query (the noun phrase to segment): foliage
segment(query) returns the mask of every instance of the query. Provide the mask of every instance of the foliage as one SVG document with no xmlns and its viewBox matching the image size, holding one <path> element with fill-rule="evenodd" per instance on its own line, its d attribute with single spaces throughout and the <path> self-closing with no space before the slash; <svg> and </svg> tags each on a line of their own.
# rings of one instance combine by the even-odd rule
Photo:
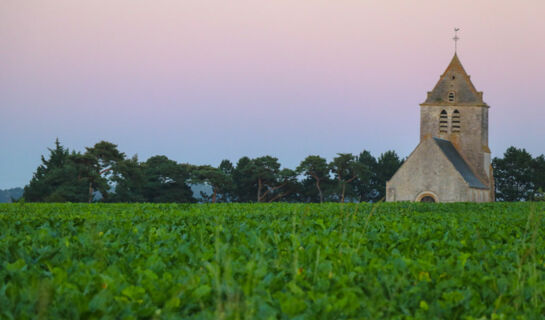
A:
<svg viewBox="0 0 545 320">
<path fill-rule="evenodd" d="M 369 168 L 369 174 L 363 175 L 365 176 L 358 177 L 354 184 L 355 193 L 357 196 L 359 201 L 370 201 L 377 200 L 378 197 L 377 184 L 374 173 L 377 168 L 377 160 L 373 157 L 369 151 L 363 150 L 357 158 L 357 161 L 366 168 Z"/>
<path fill-rule="evenodd" d="M 368 201 L 375 202 L 379 201 L 385 197 L 385 190 L 386 182 L 390 179 L 403 163 L 403 161 L 395 152 L 391 150 L 381 154 L 376 160 L 369 151 L 364 150 L 357 158 L 357 161 L 362 164 L 366 168 L 368 168 L 364 175 L 360 176 L 355 182 L 354 188 L 355 186 L 356 193 L 359 197 L 359 201 Z"/>
<path fill-rule="evenodd" d="M 113 143 L 101 141 L 90 148 L 86 148 L 85 153 L 70 152 L 56 141 L 56 149 L 50 149 L 50 160 L 42 159 L 43 163 L 38 169 L 26 192 L 28 202 L 128 202 L 195 202 L 189 184 L 205 185 L 211 187 L 211 194 L 201 192 L 199 202 L 313 202 L 336 201 L 344 202 L 346 196 L 352 201 L 378 201 L 382 196 L 385 182 L 400 165 L 399 159 L 394 151 L 388 151 L 377 160 L 365 150 L 359 157 L 350 154 L 339 154 L 329 165 L 326 159 L 315 155 L 306 157 L 296 169 L 282 168 L 277 158 L 268 155 L 255 158 L 242 157 L 235 166 L 228 160 L 223 160 L 219 166 L 180 164 L 163 156 L 155 156 L 141 163 L 136 155 L 128 159 Z"/>
<path fill-rule="evenodd" d="M 316 155 L 311 155 L 304 159 L 297 168 L 296 170 L 299 174 L 303 174 L 307 181 L 303 180 L 303 185 L 311 185 L 313 190 L 314 188 L 317 192 L 317 198 L 314 192 L 306 192 L 310 197 L 311 201 L 320 203 L 324 202 L 324 194 L 323 190 L 324 186 L 330 183 L 330 176 L 329 178 L 330 169 L 326 159 Z"/>
<path fill-rule="evenodd" d="M 538 198 L 540 195 L 542 199 L 544 195 L 542 190 L 545 190 L 545 155 L 541 155 L 533 159 L 532 164 L 532 168 L 533 174 L 532 174 L 534 186 L 539 190 L 540 188 L 541 192 L 538 192 Z"/>
<path fill-rule="evenodd" d="M 368 177 L 370 173 L 370 168 L 364 164 L 358 161 L 354 155 L 346 153 L 340 153 L 333 160 L 330 164 L 330 169 L 338 183 L 338 198 L 340 202 L 344 202 L 347 190 L 347 186 L 354 181 L 358 177 L 363 178 L 360 180 L 366 180 L 362 177 Z M 350 188 L 349 191 L 355 190 Z M 353 195 L 349 193 L 349 197 Z"/>
<path fill-rule="evenodd" d="M 148 202 L 194 202 L 192 191 L 186 182 L 190 179 L 190 171 L 189 167 L 179 164 L 174 161 L 169 159 L 165 156 L 153 156 L 142 164 L 142 171 L 144 179 L 143 194 L 143 198 Z"/>
<path fill-rule="evenodd" d="M 203 183 L 208 185 L 212 187 L 212 193 L 210 201 L 215 204 L 218 201 L 227 202 L 229 198 L 229 194 L 233 187 L 233 183 L 230 175 L 220 168 L 215 168 L 206 164 L 205 166 L 200 166 L 192 168 L 192 182 L 197 183 Z"/>
<path fill-rule="evenodd" d="M 25 186 L 23 196 L 26 201 L 35 202 L 84 202 L 88 201 L 88 188 L 89 180 L 85 174 L 82 175 L 83 170 L 81 164 L 78 160 L 83 156 L 74 152 L 70 153 L 69 149 L 63 147 L 57 138 L 54 149 L 48 149 L 50 153 L 49 158 L 41 157 L 42 164 L 38 167 L 31 180 L 29 185 Z"/>
<path fill-rule="evenodd" d="M 371 200 L 378 201 L 386 196 L 386 183 L 395 173 L 403 163 L 403 160 L 399 158 L 395 151 L 390 150 L 380 155 L 377 160 L 376 166 L 372 168 L 373 176 L 373 183 L 376 189 L 377 193 Z"/>
<path fill-rule="evenodd" d="M 102 197 L 107 198 L 110 192 L 111 180 L 108 178 L 114 176 L 113 170 L 119 162 L 125 160 L 125 154 L 117 150 L 117 145 L 104 141 L 100 141 L 90 148 L 86 148 L 86 152 L 81 158 L 86 167 L 87 176 L 90 183 L 89 188 L 89 203 L 93 200 L 94 191 L 97 190 L 101 193 Z"/>
<path fill-rule="evenodd" d="M 108 179 L 112 174 L 112 170 L 116 164 L 124 159 L 124 154 L 118 151 L 116 145 L 108 142 L 102 141 L 87 149 L 85 153 L 74 152 L 70 153 L 68 149 L 63 147 L 57 138 L 54 149 L 49 149 L 50 154 L 47 160 L 42 156 L 42 163 L 37 169 L 29 185 L 25 187 L 23 197 L 29 202 L 92 202 L 98 190 L 103 198 L 107 199 L 112 181 Z"/>
<path fill-rule="evenodd" d="M 281 166 L 277 158 L 270 156 L 264 156 L 252 159 L 243 156 L 238 162 L 236 167 L 232 171 L 232 176 L 234 195 L 233 200 L 241 202 L 270 202 L 286 198 L 287 196 L 299 193 L 299 184 L 296 171 L 286 168 L 280 169 Z"/>
<path fill-rule="evenodd" d="M 545 313 L 545 227 L 545 203 L 528 203 L 451 204 L 397 203 L 363 204 L 217 204 L 213 205 L 161 204 L 0 204 L 0 319 L 56 318 L 240 319 L 354 319 L 541 319 Z"/>
<path fill-rule="evenodd" d="M 346 202 L 377 202 L 385 197 L 385 184 L 404 162 L 394 151 L 387 151 L 376 158 L 366 149 L 358 155 L 340 153 L 328 164 L 326 159 L 316 155 L 307 156 L 295 170 L 283 168 L 277 158 L 268 155 L 255 158 L 241 157 L 235 166 L 228 160 L 223 160 L 219 166 L 182 164 L 163 156 L 154 156 L 141 163 L 137 157 L 127 158 L 113 143 L 101 141 L 83 153 L 71 151 L 61 146 L 57 139 L 54 149 L 49 149 L 50 154 L 48 159 L 42 156 L 42 163 L 37 169 L 30 183 L 25 187 L 23 197 L 26 202 L 196 202 L 189 184 L 199 184 L 211 190 L 196 198 L 201 202 L 324 202 L 331 201 Z M 494 158 L 492 162 L 496 189 L 496 199 L 500 201 L 541 201 L 545 196 L 545 156 L 532 157 L 526 150 L 509 147 L 502 158 Z"/>
<path fill-rule="evenodd" d="M 255 201 L 256 197 L 255 196 L 257 188 L 256 181 L 253 175 L 253 163 L 250 158 L 245 156 L 239 159 L 236 166 L 232 171 L 232 176 L 234 184 L 233 197 L 233 201 L 244 202 L 250 202 Z"/>
<path fill-rule="evenodd" d="M 288 168 L 284 168 L 278 173 L 276 186 L 272 187 L 272 189 L 267 202 L 271 202 L 279 200 L 283 200 L 289 202 L 299 202 L 301 197 L 301 185 L 298 179 L 298 175 L 296 171 Z"/>
<path fill-rule="evenodd" d="M 109 200 L 113 202 L 144 202 L 147 200 L 144 194 L 144 186 L 146 183 L 146 179 L 143 170 L 142 165 L 138 160 L 136 155 L 131 158 L 120 161 L 116 164 L 112 180 L 115 185 L 115 192 L 110 196 Z"/>
<path fill-rule="evenodd" d="M 278 177 L 280 170 L 280 164 L 277 158 L 269 156 L 262 156 L 264 157 L 259 157 L 252 160 L 251 169 L 252 167 L 252 177 L 256 180 L 257 188 L 257 202 L 264 202 L 268 194 L 272 191 L 276 190 L 277 186 L 280 182 L 278 181 Z"/>
<path fill-rule="evenodd" d="M 523 201 L 534 200 L 539 187 L 545 187 L 545 159 L 543 155 L 534 159 L 525 149 L 518 149 L 514 147 L 509 147 L 504 154 L 504 158 L 494 158 L 492 164 L 494 171 L 494 176 L 496 188 L 496 199 L 500 201 Z"/>
</svg>

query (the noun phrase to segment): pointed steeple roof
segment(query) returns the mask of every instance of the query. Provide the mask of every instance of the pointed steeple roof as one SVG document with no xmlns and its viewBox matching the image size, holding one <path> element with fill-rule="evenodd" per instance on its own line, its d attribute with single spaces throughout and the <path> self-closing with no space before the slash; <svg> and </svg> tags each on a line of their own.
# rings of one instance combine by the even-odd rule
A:
<svg viewBox="0 0 545 320">
<path fill-rule="evenodd" d="M 456 53 L 455 53 L 450 63 L 431 92 L 428 92 L 426 101 L 420 105 L 457 105 L 486 106 L 486 104 L 483 100 L 482 96 L 482 92 L 477 91 L 470 79 L 470 77 L 466 72 L 461 63 Z"/>
</svg>

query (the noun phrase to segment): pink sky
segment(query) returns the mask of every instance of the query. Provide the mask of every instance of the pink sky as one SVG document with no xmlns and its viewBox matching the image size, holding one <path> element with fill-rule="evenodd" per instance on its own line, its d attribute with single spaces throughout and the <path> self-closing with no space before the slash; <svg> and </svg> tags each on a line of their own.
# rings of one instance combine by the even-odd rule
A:
<svg viewBox="0 0 545 320">
<path fill-rule="evenodd" d="M 460 27 L 459 56 L 475 85 L 490 106 L 490 146 L 494 156 L 500 156 L 509 145 L 525 148 L 535 155 L 545 153 L 545 105 L 543 98 L 545 79 L 545 1 L 353 1 L 281 0 L 267 1 L 67 0 L 34 1 L 4 0 L 0 2 L 0 133 L 3 149 L 0 159 L 0 188 L 23 186 L 29 181 L 40 160 L 57 137 L 70 149 L 80 150 L 101 140 L 113 141 L 128 155 L 138 154 L 142 161 L 155 154 L 163 154 L 179 162 L 216 165 L 225 158 L 235 162 L 244 155 L 252 157 L 268 154 L 278 157 L 284 165 L 293 168 L 307 155 L 317 154 L 330 159 L 338 152 L 360 153 L 364 148 L 376 155 L 391 149 L 406 157 L 418 143 L 419 105 L 446 67 L 453 54 L 453 27 Z"/>
</svg>

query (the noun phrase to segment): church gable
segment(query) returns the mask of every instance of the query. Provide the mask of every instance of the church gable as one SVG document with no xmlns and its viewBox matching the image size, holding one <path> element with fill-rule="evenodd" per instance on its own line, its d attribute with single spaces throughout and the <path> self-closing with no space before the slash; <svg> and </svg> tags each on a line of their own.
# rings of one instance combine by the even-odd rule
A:
<svg viewBox="0 0 545 320">
<path fill-rule="evenodd" d="M 468 201 L 467 197 L 470 187 L 451 161 L 432 137 L 422 141 L 411 154 L 390 180 L 387 184 L 387 201 L 416 201 L 419 195 L 426 192 L 432 193 L 438 196 L 437 201 L 443 202 L 462 201 Z"/>
<path fill-rule="evenodd" d="M 426 101 L 421 105 L 486 105 L 482 97 L 482 92 L 478 92 L 471 81 L 469 76 L 466 72 L 456 54 L 455 54 L 446 70 L 442 75 L 432 91 L 428 93 Z"/>
</svg>

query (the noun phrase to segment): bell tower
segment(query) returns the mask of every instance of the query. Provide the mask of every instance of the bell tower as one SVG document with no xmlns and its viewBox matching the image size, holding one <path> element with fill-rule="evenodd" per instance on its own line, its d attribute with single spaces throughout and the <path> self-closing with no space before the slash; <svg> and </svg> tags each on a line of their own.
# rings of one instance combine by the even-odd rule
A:
<svg viewBox="0 0 545 320">
<path fill-rule="evenodd" d="M 462 65 L 456 53 L 456 44 L 459 38 L 455 34 L 455 53 L 449 64 L 432 91 L 428 92 L 426 99 L 421 105 L 420 141 L 431 136 L 450 141 L 468 163 L 476 175 L 487 184 L 491 178 L 491 165 L 490 151 L 488 144 L 488 111 L 489 107 L 483 100 L 483 93 L 477 90 Z"/>
</svg>

